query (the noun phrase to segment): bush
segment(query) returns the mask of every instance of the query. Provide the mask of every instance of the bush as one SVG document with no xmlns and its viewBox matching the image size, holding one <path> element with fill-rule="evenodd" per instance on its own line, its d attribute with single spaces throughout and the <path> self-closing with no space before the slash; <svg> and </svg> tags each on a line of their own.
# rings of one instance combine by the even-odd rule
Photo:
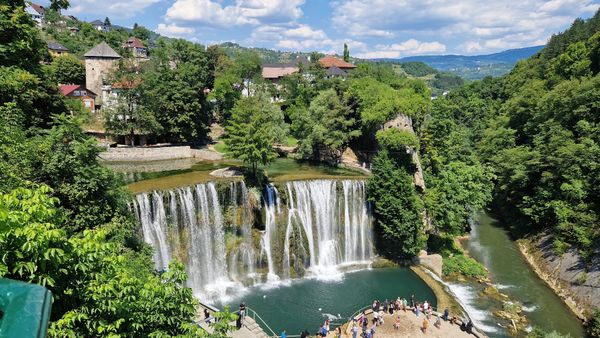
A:
<svg viewBox="0 0 600 338">
<path fill-rule="evenodd" d="M 455 255 L 451 257 L 444 258 L 443 263 L 443 275 L 447 276 L 452 275 L 458 274 L 474 278 L 482 278 L 487 277 L 488 273 L 484 266 L 472 258 L 461 254 L 459 255 Z"/>
<path fill-rule="evenodd" d="M 597 309 L 593 316 L 588 321 L 586 324 L 586 328 L 587 334 L 589 337 L 596 338 L 600 338 L 600 309 Z"/>
</svg>

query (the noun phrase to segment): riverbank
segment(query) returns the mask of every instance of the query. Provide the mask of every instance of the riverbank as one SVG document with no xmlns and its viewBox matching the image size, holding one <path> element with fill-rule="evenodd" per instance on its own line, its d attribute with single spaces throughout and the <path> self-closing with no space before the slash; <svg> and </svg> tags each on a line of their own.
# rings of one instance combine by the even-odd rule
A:
<svg viewBox="0 0 600 338">
<path fill-rule="evenodd" d="M 453 295 L 452 295 L 447 291 L 445 286 L 432 277 L 423 267 L 419 266 L 411 266 L 410 269 L 422 279 L 429 287 L 434 293 L 436 297 L 438 304 L 438 310 L 442 311 L 446 308 L 448 308 L 451 314 L 459 314 L 465 311 L 455 299 Z"/>
<path fill-rule="evenodd" d="M 566 280 L 562 278 L 561 270 L 566 270 L 565 268 L 561 269 L 561 259 L 552 252 L 547 251 L 552 249 L 543 250 L 538 247 L 539 240 L 529 238 L 520 240 L 517 243 L 520 252 L 536 275 L 547 285 L 580 320 L 585 321 L 592 312 L 592 306 L 587 301 L 583 301 L 573 288 L 576 280 Z M 550 264 L 552 261 L 558 262 L 552 268 Z"/>
</svg>

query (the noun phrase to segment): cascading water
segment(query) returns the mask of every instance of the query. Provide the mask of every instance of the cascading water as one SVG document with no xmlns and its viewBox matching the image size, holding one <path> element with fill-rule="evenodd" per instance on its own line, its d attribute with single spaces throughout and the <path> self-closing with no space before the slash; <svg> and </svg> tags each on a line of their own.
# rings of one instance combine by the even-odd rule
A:
<svg viewBox="0 0 600 338">
<path fill-rule="evenodd" d="M 289 211 L 292 215 L 291 222 L 295 219 L 300 223 L 308 242 L 310 259 L 310 269 L 319 276 L 338 273 L 338 265 L 346 265 L 368 263 L 373 255 L 371 235 L 371 220 L 366 199 L 365 182 L 360 180 L 342 180 L 342 200 L 337 187 L 338 181 L 332 180 L 314 180 L 312 181 L 296 181 L 287 183 Z M 290 251 L 286 246 L 285 251 Z"/>
<path fill-rule="evenodd" d="M 167 268 L 170 260 L 176 259 L 185 263 L 188 275 L 188 284 L 197 296 L 206 301 L 221 300 L 225 297 L 256 283 L 271 282 L 310 275 L 320 277 L 339 276 L 341 266 L 369 264 L 373 256 L 370 213 L 366 197 L 366 186 L 363 180 L 314 180 L 310 181 L 292 181 L 284 184 L 284 194 L 280 194 L 273 185 L 266 186 L 262 194 L 262 208 L 259 208 L 260 194 L 248 190 L 243 181 L 223 183 L 209 183 L 162 192 L 138 194 L 130 206 L 141 225 L 144 240 L 155 248 L 154 259 L 157 269 Z M 262 209 L 264 230 L 259 230 L 257 214 Z"/>
<path fill-rule="evenodd" d="M 261 239 L 261 253 L 265 254 L 267 261 L 268 270 L 267 277 L 267 282 L 274 282 L 280 279 L 276 274 L 272 254 L 272 243 L 276 228 L 276 212 L 280 213 L 280 208 L 278 204 L 279 201 L 277 197 L 277 190 L 273 185 L 268 185 L 265 190 L 265 229 Z"/>
</svg>

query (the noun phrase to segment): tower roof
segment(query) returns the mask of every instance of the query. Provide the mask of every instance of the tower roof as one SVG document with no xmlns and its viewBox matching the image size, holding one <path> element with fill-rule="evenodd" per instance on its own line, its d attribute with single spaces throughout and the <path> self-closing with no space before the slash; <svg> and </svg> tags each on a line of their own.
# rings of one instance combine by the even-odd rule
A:
<svg viewBox="0 0 600 338">
<path fill-rule="evenodd" d="M 84 54 L 84 57 L 90 57 L 111 58 L 120 58 L 121 56 L 115 51 L 105 42 L 103 41 Z"/>
</svg>

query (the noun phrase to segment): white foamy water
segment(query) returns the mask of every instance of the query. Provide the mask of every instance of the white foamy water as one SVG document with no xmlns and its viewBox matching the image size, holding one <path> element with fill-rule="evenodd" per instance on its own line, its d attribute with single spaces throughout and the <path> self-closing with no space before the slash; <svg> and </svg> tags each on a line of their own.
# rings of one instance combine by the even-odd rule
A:
<svg viewBox="0 0 600 338">
<path fill-rule="evenodd" d="M 361 180 L 313 180 L 286 182 L 285 187 L 286 197 L 283 203 L 280 194 L 273 185 L 267 185 L 262 194 L 262 209 L 264 213 L 264 230 L 259 232 L 251 227 L 254 219 L 247 195 L 249 194 L 244 182 L 232 182 L 223 189 L 212 182 L 163 192 L 157 191 L 137 195 L 129 207 L 140 223 L 144 240 L 154 248 L 154 259 L 157 270 L 166 269 L 171 260 L 177 259 L 185 263 L 188 276 L 187 283 L 197 297 L 208 303 L 217 301 L 224 302 L 245 292 L 249 286 L 259 285 L 266 290 L 289 284 L 294 271 L 304 271 L 304 277 L 328 281 L 341 281 L 348 270 L 368 268 L 373 258 L 372 221 L 366 197 L 366 183 Z"/>
</svg>

